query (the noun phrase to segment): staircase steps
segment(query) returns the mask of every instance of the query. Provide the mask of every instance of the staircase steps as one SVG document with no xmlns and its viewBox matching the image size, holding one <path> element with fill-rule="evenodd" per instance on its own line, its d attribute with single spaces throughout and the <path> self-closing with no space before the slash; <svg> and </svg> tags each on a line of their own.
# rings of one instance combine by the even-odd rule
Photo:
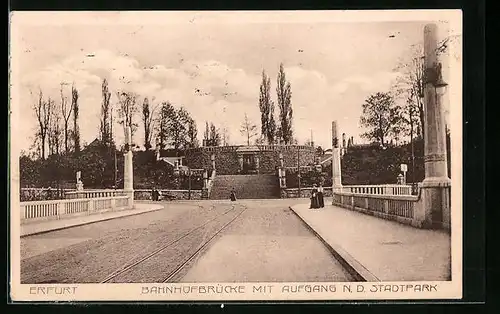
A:
<svg viewBox="0 0 500 314">
<path fill-rule="evenodd" d="M 217 175 L 214 180 L 210 196 L 210 199 L 216 200 L 225 199 L 229 199 L 231 191 L 234 187 L 237 199 L 266 199 L 279 198 L 279 185 L 278 178 L 274 175 Z"/>
</svg>

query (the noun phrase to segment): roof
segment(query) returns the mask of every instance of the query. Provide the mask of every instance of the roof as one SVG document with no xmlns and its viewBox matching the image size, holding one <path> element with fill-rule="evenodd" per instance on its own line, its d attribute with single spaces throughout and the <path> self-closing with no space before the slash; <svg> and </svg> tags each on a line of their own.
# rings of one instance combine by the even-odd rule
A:
<svg viewBox="0 0 500 314">
<path fill-rule="evenodd" d="M 320 160 L 320 164 L 323 164 L 327 162 L 332 159 L 332 155 L 325 155 L 321 157 Z"/>
</svg>

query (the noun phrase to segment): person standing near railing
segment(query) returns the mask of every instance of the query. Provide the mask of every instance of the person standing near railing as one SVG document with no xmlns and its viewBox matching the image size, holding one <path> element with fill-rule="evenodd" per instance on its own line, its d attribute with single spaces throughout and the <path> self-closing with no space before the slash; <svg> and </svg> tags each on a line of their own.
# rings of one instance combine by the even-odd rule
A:
<svg viewBox="0 0 500 314">
<path fill-rule="evenodd" d="M 156 193 L 156 189 L 154 186 L 151 192 L 151 197 L 152 201 L 157 201 Z"/>
<path fill-rule="evenodd" d="M 319 208 L 324 208 L 324 190 L 322 185 L 320 182 L 318 189 L 318 204 Z"/>
</svg>

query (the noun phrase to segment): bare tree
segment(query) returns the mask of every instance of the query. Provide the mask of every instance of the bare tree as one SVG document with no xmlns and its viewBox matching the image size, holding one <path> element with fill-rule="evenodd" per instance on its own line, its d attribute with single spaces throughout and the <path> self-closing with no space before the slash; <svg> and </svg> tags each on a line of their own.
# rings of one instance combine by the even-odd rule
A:
<svg viewBox="0 0 500 314">
<path fill-rule="evenodd" d="M 50 112 L 48 133 L 48 142 L 49 154 L 52 155 L 56 154 L 60 154 L 61 151 L 63 131 L 61 125 L 61 118 L 60 111 L 56 107 L 55 101 L 49 98 L 48 103 L 50 108 Z"/>
<path fill-rule="evenodd" d="M 416 44 L 411 46 L 408 53 L 400 59 L 395 69 L 397 71 L 401 74 L 397 79 L 396 83 L 393 87 L 395 96 L 410 101 L 417 110 L 418 111 L 419 123 L 416 127 L 416 136 L 420 135 L 424 137 L 425 128 L 424 113 L 424 72 L 425 74 L 424 63 L 425 59 L 424 56 L 423 45 L 419 44 Z M 446 37 L 438 43 L 436 50 L 436 54 L 439 55 L 446 53 L 450 46 L 460 41 L 461 37 L 458 35 L 451 35 Z"/>
<path fill-rule="evenodd" d="M 45 150 L 49 129 L 51 113 L 51 108 L 50 101 L 44 101 L 43 96 L 42 89 L 39 90 L 38 101 L 34 104 L 33 109 L 34 109 L 38 124 L 38 130 L 35 136 L 40 138 L 40 157 L 45 160 L 46 156 L 46 150 Z"/>
<path fill-rule="evenodd" d="M 123 126 L 125 136 L 127 133 L 127 128 L 130 126 L 131 132 L 132 139 L 134 134 L 137 129 L 138 125 L 135 121 L 135 116 L 139 109 L 136 100 L 137 96 L 133 93 L 127 92 L 122 91 L 117 93 L 119 106 L 118 111 L 119 119 L 119 123 Z"/>
<path fill-rule="evenodd" d="M 257 126 L 249 120 L 247 115 L 245 112 L 244 117 L 244 119 L 241 125 L 240 132 L 243 135 L 247 138 L 247 145 L 250 145 L 250 140 L 254 137 L 258 135 Z"/>
<path fill-rule="evenodd" d="M 69 123 L 73 109 L 73 100 L 69 106 L 67 97 L 64 96 L 63 89 L 63 85 L 66 85 L 66 83 L 61 83 L 60 85 L 61 105 L 61 111 L 63 119 L 64 127 L 64 141 L 65 153 L 68 153 L 69 149 L 68 143 L 69 137 Z"/>
<path fill-rule="evenodd" d="M 80 133 L 78 121 L 79 115 L 79 109 L 78 100 L 79 96 L 78 91 L 74 85 L 72 87 L 72 97 L 73 119 L 73 133 L 74 145 L 74 149 L 76 153 L 80 152 Z"/>
<path fill-rule="evenodd" d="M 211 146 L 209 145 L 210 135 L 210 130 L 208 121 L 206 121 L 205 124 L 205 129 L 203 135 L 203 139 L 205 147 L 206 146 Z"/>
<path fill-rule="evenodd" d="M 396 68 L 401 74 L 397 79 L 394 88 L 395 89 L 394 93 L 396 97 L 400 97 L 410 99 L 418 111 L 418 114 L 421 128 L 420 129 L 421 134 L 416 134 L 424 136 L 424 104 L 423 100 L 424 94 L 424 68 L 423 47 L 419 45 L 416 45 L 412 47 L 409 58 L 401 60 Z"/>
<path fill-rule="evenodd" d="M 210 125 L 210 129 L 209 138 L 208 142 L 209 142 L 208 146 L 220 146 L 221 141 L 221 137 L 219 129 L 211 122 Z"/>
<path fill-rule="evenodd" d="M 224 126 L 222 130 L 222 145 L 224 146 L 228 146 L 229 144 L 229 132 L 227 128 L 227 127 Z"/>
</svg>

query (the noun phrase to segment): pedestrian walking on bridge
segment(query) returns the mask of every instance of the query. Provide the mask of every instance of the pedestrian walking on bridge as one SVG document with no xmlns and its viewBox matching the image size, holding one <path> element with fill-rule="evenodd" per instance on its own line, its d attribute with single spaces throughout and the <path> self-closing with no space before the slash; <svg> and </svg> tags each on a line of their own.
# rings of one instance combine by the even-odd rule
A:
<svg viewBox="0 0 500 314">
<path fill-rule="evenodd" d="M 236 196 L 234 188 L 232 188 L 230 195 L 230 200 L 232 201 L 236 201 Z"/>
</svg>

